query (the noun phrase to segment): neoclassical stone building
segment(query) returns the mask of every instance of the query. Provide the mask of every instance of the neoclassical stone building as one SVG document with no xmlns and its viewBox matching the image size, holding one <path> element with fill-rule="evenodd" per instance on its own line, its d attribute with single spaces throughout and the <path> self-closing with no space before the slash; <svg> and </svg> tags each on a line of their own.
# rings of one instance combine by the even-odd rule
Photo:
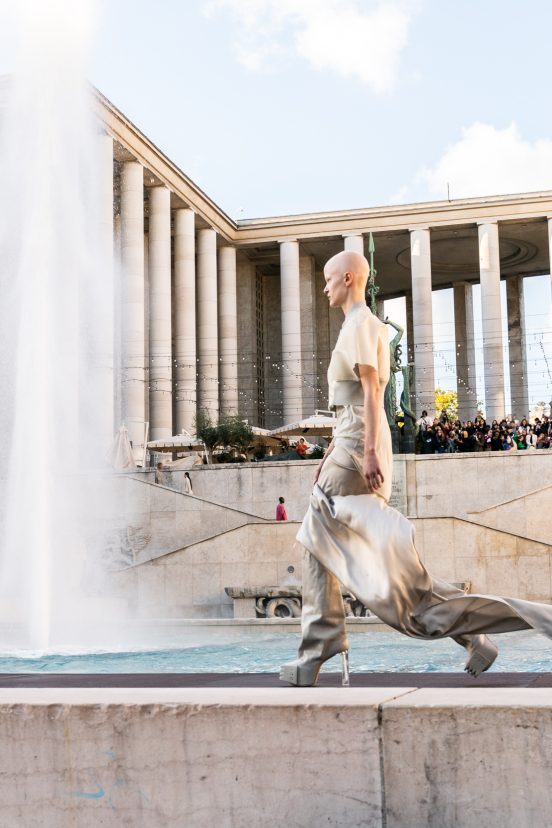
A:
<svg viewBox="0 0 552 828">
<path fill-rule="evenodd" d="M 113 235 L 115 260 L 120 262 L 120 419 L 126 422 L 136 447 L 143 441 L 143 422 L 149 421 L 151 440 L 192 429 L 197 407 L 208 409 L 214 416 L 237 411 L 253 424 L 273 427 L 327 406 L 326 366 L 342 320 L 340 312 L 330 310 L 324 297 L 322 268 L 328 257 L 344 248 L 366 253 L 369 231 L 375 236 L 380 300 L 406 296 L 408 357 L 415 365 L 415 409 L 432 409 L 434 393 L 434 347 L 431 290 L 452 287 L 454 292 L 456 366 L 461 417 L 473 416 L 476 398 L 472 285 L 480 281 L 481 293 L 487 417 L 501 416 L 506 410 L 504 380 L 509 371 L 513 411 L 526 412 L 528 404 L 523 305 L 523 276 L 549 274 L 552 243 L 552 192 L 545 192 L 233 221 L 105 98 L 98 93 L 98 105 L 105 132 L 102 136 L 104 215 L 108 233 Z M 500 295 L 501 278 L 507 285 L 509 364 L 505 364 Z"/>
</svg>

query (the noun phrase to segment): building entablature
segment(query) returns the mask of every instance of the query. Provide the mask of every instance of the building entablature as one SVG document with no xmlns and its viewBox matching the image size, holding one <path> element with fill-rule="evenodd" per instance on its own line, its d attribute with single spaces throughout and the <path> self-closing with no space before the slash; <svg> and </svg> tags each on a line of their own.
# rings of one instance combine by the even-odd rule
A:
<svg viewBox="0 0 552 828">
<path fill-rule="evenodd" d="M 212 227 L 223 241 L 242 247 L 292 240 L 339 237 L 350 234 L 403 232 L 421 228 L 472 227 L 487 221 L 511 222 L 543 220 L 552 214 L 552 195 L 551 191 L 386 206 L 349 210 L 329 211 L 248 219 L 236 221 L 229 216 L 166 156 L 153 143 L 101 93 L 96 92 L 100 116 L 108 133 L 114 138 L 116 161 L 135 160 L 140 162 L 149 175 L 145 182 L 147 186 L 164 185 L 171 191 L 171 207 L 189 207 L 196 215 L 196 227 Z"/>
<path fill-rule="evenodd" d="M 451 227 L 472 227 L 485 222 L 512 222 L 533 220 L 544 220 L 552 207 L 552 191 L 443 201 L 350 210 L 302 214 L 238 221 L 236 243 L 243 245 L 274 241 L 340 236 L 357 233 L 400 232 L 428 228 Z"/>
</svg>

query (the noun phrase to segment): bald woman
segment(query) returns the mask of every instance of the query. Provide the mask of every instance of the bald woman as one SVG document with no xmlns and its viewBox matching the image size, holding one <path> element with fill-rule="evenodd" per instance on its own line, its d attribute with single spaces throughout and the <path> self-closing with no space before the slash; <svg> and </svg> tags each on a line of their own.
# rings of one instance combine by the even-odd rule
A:
<svg viewBox="0 0 552 828">
<path fill-rule="evenodd" d="M 414 528 L 404 516 L 388 505 L 392 479 L 392 444 L 383 402 L 390 371 L 387 328 L 367 307 L 364 296 L 370 266 L 364 257 L 354 251 L 345 251 L 328 260 L 324 270 L 326 296 L 331 307 L 341 307 L 345 317 L 328 369 L 329 404 L 337 413 L 333 440 L 317 471 L 310 504 L 297 537 L 306 550 L 303 567 L 302 639 L 297 660 L 281 667 L 280 679 L 298 687 L 316 684 L 321 665 L 336 654 L 342 654 L 343 685 L 349 685 L 348 646 L 341 586 L 352 593 L 381 620 L 410 637 L 426 639 L 451 637 L 468 652 L 466 670 L 475 677 L 490 667 L 499 651 L 485 634 L 532 628 L 552 637 L 552 607 L 509 598 L 467 594 L 427 573 L 414 546 Z"/>
</svg>

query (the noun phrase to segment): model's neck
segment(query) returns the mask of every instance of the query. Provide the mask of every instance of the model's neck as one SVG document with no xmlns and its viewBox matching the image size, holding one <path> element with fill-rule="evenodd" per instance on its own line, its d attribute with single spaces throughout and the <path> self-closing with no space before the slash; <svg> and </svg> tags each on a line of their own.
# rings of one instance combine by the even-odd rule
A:
<svg viewBox="0 0 552 828">
<path fill-rule="evenodd" d="M 348 296 L 346 302 L 341 306 L 345 317 L 356 305 L 365 304 L 365 299 L 363 294 L 356 295 L 352 294 Z"/>
</svg>

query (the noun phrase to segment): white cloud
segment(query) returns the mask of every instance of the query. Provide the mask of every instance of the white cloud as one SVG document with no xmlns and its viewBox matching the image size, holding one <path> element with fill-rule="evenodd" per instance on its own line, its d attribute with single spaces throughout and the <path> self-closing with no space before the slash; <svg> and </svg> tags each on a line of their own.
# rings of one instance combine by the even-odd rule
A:
<svg viewBox="0 0 552 828">
<path fill-rule="evenodd" d="M 235 46 L 238 60 L 249 69 L 255 70 L 269 66 L 272 60 L 294 52 L 319 71 L 334 71 L 344 77 L 357 78 L 378 93 L 389 92 L 393 87 L 398 69 L 400 55 L 406 44 L 410 21 L 418 0 L 381 0 L 370 4 L 371 8 L 366 9 L 366 2 L 360 3 L 356 0 L 208 0 L 203 7 L 207 15 L 212 15 L 223 10 L 229 11 L 238 23 Z"/>
<path fill-rule="evenodd" d="M 462 130 L 462 137 L 455 143 L 448 147 L 435 165 L 420 169 L 414 177 L 411 184 L 400 188 L 391 201 L 395 203 L 417 200 L 447 199 L 447 183 L 450 187 L 450 196 L 454 199 L 459 198 L 547 190 L 552 190 L 552 139 L 539 139 L 532 143 L 523 139 L 516 124 L 512 122 L 507 128 L 498 129 L 490 124 L 476 123 Z"/>
</svg>

